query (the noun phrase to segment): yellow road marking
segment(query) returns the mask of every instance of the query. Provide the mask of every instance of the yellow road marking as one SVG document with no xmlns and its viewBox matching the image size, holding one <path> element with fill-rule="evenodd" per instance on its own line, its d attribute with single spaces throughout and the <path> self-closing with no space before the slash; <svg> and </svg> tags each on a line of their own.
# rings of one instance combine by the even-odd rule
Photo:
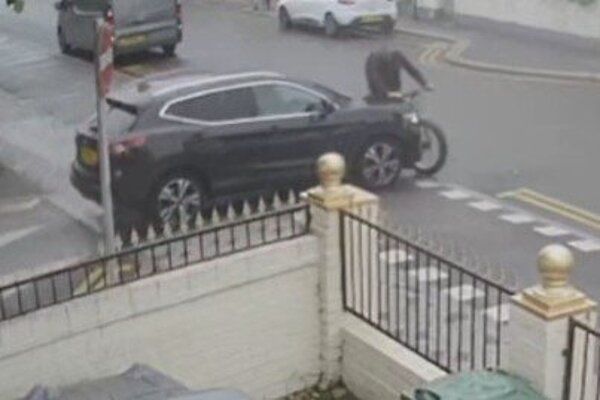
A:
<svg viewBox="0 0 600 400">
<path fill-rule="evenodd" d="M 439 63 L 441 58 L 446 50 L 446 45 L 441 42 L 435 42 L 428 46 L 419 57 L 420 63 L 425 64 L 435 64 Z"/>
<path fill-rule="evenodd" d="M 88 276 L 87 274 L 82 282 L 77 286 L 73 292 L 74 297 L 100 290 L 107 285 L 106 279 L 102 265 L 95 265 L 92 269 Z M 122 264 L 122 274 L 121 279 L 125 280 L 134 275 L 135 271 L 135 264 L 127 262 Z M 107 265 L 107 274 L 110 268 L 117 268 L 116 264 L 111 266 Z"/>
<path fill-rule="evenodd" d="M 498 194 L 498 198 L 512 198 L 535 206 L 580 223 L 593 229 L 600 230 L 600 216 L 587 210 L 572 205 L 560 200 L 548 196 L 527 188 L 519 188 L 519 189 Z"/>
</svg>

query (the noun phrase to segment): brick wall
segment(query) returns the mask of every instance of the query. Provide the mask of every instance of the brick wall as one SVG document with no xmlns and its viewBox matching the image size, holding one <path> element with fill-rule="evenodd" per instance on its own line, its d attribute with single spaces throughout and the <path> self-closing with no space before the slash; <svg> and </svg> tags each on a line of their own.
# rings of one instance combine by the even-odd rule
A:
<svg viewBox="0 0 600 400">
<path fill-rule="evenodd" d="M 314 237 L 308 236 L 227 257 L 140 281 L 36 312 L 24 317 L 4 322 L 0 331 L 0 397 L 6 399 L 21 397 L 35 384 L 60 385 L 121 372 L 136 362 L 148 364 L 170 375 L 194 389 L 213 387 L 236 387 L 259 399 L 271 399 L 317 382 L 319 374 L 318 244 Z"/>
</svg>

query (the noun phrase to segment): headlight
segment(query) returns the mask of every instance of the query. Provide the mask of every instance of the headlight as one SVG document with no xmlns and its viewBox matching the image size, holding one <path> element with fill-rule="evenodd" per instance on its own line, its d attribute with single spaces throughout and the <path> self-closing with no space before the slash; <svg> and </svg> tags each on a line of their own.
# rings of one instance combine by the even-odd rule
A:
<svg viewBox="0 0 600 400">
<path fill-rule="evenodd" d="M 404 114 L 404 120 L 409 123 L 412 124 L 418 124 L 419 122 L 419 117 L 417 113 L 415 112 L 412 112 Z"/>
</svg>

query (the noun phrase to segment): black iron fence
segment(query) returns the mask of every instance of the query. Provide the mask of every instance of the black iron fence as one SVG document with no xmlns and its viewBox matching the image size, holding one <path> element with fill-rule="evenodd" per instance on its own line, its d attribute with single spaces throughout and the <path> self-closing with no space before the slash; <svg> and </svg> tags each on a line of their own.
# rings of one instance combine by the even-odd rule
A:
<svg viewBox="0 0 600 400">
<path fill-rule="evenodd" d="M 30 312 L 131 282 L 201 262 L 301 236 L 307 233 L 310 225 L 310 214 L 307 205 L 296 205 L 247 217 L 231 216 L 231 219 L 207 226 L 200 230 L 165 238 L 160 238 L 115 254 L 14 283 L 0 288 L 0 321 L 10 319 Z"/>
<path fill-rule="evenodd" d="M 600 400 L 600 332 L 584 323 L 573 318 L 569 320 L 568 340 L 567 349 L 565 354 L 566 360 L 563 400 Z"/>
<path fill-rule="evenodd" d="M 501 366 L 506 348 L 505 326 L 508 320 L 508 301 L 512 291 L 492 281 L 478 275 L 447 259 L 361 217 L 347 212 L 340 212 L 342 271 L 344 309 L 363 320 L 386 335 L 416 352 L 446 371 L 482 369 Z"/>
</svg>

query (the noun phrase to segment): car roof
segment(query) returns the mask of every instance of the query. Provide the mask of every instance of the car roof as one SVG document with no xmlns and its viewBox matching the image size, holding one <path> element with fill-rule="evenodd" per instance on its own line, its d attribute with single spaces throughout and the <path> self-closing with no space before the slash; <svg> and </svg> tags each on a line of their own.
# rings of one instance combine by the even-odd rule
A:
<svg viewBox="0 0 600 400">
<path fill-rule="evenodd" d="M 189 94 L 201 90 L 205 90 L 233 85 L 272 79 L 285 79 L 284 75 L 278 73 L 265 71 L 248 72 L 227 74 L 193 73 L 186 73 L 157 75 L 125 85 L 108 96 L 110 101 L 136 107 L 145 107 L 151 103 L 164 101 Z"/>
</svg>

